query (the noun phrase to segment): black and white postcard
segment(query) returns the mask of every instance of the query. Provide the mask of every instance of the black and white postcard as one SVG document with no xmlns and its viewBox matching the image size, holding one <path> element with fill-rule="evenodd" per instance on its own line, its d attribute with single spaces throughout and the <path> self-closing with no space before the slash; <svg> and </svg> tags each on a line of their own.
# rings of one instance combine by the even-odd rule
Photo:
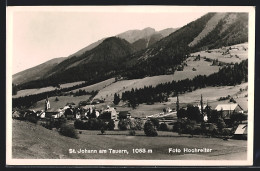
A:
<svg viewBox="0 0 260 171">
<path fill-rule="evenodd" d="M 8 6 L 7 11 L 7 74 L 6 81 L 7 92 L 6 134 L 7 138 L 6 153 L 7 165 L 57 165 L 134 166 L 247 166 L 253 163 L 254 79 L 255 23 L 255 7 L 251 6 L 56 6 Z"/>
</svg>

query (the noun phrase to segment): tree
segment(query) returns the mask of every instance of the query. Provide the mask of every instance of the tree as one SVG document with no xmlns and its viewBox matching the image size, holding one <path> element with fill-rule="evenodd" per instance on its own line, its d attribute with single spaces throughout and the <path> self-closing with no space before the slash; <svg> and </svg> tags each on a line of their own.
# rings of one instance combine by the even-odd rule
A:
<svg viewBox="0 0 260 171">
<path fill-rule="evenodd" d="M 121 130 L 126 130 L 130 128 L 130 125 L 128 119 L 123 119 L 119 121 L 118 124 L 118 128 Z"/>
<path fill-rule="evenodd" d="M 107 125 L 107 129 L 110 130 L 114 130 L 115 125 L 114 120 L 111 119 L 111 121 L 110 119 Z"/>
<path fill-rule="evenodd" d="M 18 89 L 16 85 L 12 84 L 12 95 L 17 95 L 17 93 Z"/>
<path fill-rule="evenodd" d="M 202 120 L 202 116 L 200 112 L 198 107 L 195 107 L 191 105 L 188 105 L 187 110 L 187 118 L 191 120 L 198 121 L 196 122 L 201 122 Z"/>
<path fill-rule="evenodd" d="M 156 128 L 159 128 L 159 120 L 156 118 L 150 118 L 150 120 Z"/>
<path fill-rule="evenodd" d="M 177 95 L 176 108 L 177 113 L 179 110 L 179 101 L 178 94 L 177 92 Z"/>
<path fill-rule="evenodd" d="M 167 124 L 165 123 L 161 123 L 159 127 L 159 130 L 164 131 L 168 131 L 169 130 Z"/>
<path fill-rule="evenodd" d="M 183 108 L 181 108 L 181 109 L 177 111 L 177 116 L 180 120 L 180 118 L 184 118 L 187 117 L 187 113 L 185 109 Z"/>
<path fill-rule="evenodd" d="M 146 135 L 147 136 L 157 136 L 158 135 L 157 131 L 155 127 L 151 121 L 146 121 L 144 127 L 144 132 Z"/>
<path fill-rule="evenodd" d="M 55 100 L 56 102 L 59 101 L 58 97 L 56 97 Z"/>
<path fill-rule="evenodd" d="M 220 132 L 222 132 L 222 131 L 226 126 L 226 125 L 223 119 L 220 117 L 219 119 L 218 117 L 217 123 L 217 127 Z"/>
<path fill-rule="evenodd" d="M 195 129 L 196 123 L 196 121 L 194 121 L 188 120 L 187 123 L 186 128 L 187 130 L 191 135 L 193 137 Z"/>
<path fill-rule="evenodd" d="M 212 123 L 216 123 L 217 121 L 221 116 L 220 112 L 219 112 L 216 110 L 211 110 L 210 115 L 208 115 L 208 122 Z"/>
<path fill-rule="evenodd" d="M 234 125 L 238 123 L 240 123 L 244 120 L 247 120 L 247 115 L 246 115 L 242 113 L 235 113 L 231 115 L 230 118 L 230 119 L 233 124 Z"/>
<path fill-rule="evenodd" d="M 114 100 L 113 103 L 116 105 L 118 105 L 120 101 L 120 97 L 118 93 L 117 95 L 115 92 L 114 96 Z"/>
<path fill-rule="evenodd" d="M 136 109 L 136 108 L 138 105 L 137 101 L 135 97 L 133 97 L 128 100 L 130 106 L 134 109 Z"/>
<path fill-rule="evenodd" d="M 201 93 L 201 98 L 200 102 L 201 108 L 201 114 L 203 115 L 204 114 L 203 109 L 203 98 Z"/>
</svg>

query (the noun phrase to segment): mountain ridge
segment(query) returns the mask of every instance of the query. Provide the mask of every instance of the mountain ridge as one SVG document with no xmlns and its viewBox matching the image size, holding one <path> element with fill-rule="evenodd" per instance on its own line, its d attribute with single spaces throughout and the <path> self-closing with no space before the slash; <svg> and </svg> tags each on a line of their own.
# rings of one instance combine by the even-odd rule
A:
<svg viewBox="0 0 260 171">
<path fill-rule="evenodd" d="M 63 82 L 85 80 L 85 81 L 92 80 L 101 81 L 112 77 L 121 76 L 127 79 L 144 78 L 142 77 L 167 74 L 170 70 L 172 75 L 179 65 L 187 58 L 189 54 L 198 51 L 221 47 L 224 45 L 230 45 L 245 42 L 248 40 L 248 17 L 246 13 L 209 13 L 196 20 L 191 22 L 163 38 L 148 46 L 149 42 L 144 38 L 138 40 L 140 49 L 136 49 L 134 43 L 130 43 L 126 40 L 114 37 L 106 39 L 96 47 L 84 53 L 78 57 L 72 57 L 63 61 L 50 72 L 49 75 L 45 75 L 41 81 L 47 85 L 53 82 Z M 147 28 L 145 35 L 153 34 L 155 30 L 151 28 Z M 37 81 L 22 85 L 25 87 L 37 85 Z M 128 31 L 125 37 L 129 35 Z M 195 42 L 190 46 L 191 42 Z M 209 31 L 204 31 L 206 29 Z"/>
</svg>

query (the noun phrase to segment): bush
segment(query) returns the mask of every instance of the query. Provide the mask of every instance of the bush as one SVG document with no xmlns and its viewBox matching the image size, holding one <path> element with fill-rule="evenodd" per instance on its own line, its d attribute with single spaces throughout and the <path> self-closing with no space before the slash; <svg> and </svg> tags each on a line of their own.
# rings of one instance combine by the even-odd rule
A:
<svg viewBox="0 0 260 171">
<path fill-rule="evenodd" d="M 121 130 L 126 130 L 130 128 L 130 125 L 128 120 L 127 119 L 123 119 L 119 121 L 118 124 L 118 128 Z"/>
<path fill-rule="evenodd" d="M 144 132 L 146 135 L 147 136 L 157 136 L 158 134 L 155 127 L 151 121 L 146 121 L 144 127 Z"/>
<path fill-rule="evenodd" d="M 54 128 L 58 129 L 62 126 L 61 125 L 66 123 L 67 122 L 66 118 L 61 118 L 57 119 L 51 118 L 50 120 L 45 123 L 42 123 L 41 125 L 46 128 L 52 130 Z"/>
<path fill-rule="evenodd" d="M 130 130 L 129 133 L 130 136 L 135 136 L 136 134 L 135 130 Z"/>
<path fill-rule="evenodd" d="M 156 128 L 159 128 L 159 120 L 156 118 L 150 118 L 150 120 Z"/>
<path fill-rule="evenodd" d="M 64 125 L 61 125 L 60 131 L 59 131 L 61 135 L 63 135 L 69 137 L 78 139 L 78 137 L 79 139 L 78 134 L 74 127 L 70 125 L 62 124 Z"/>
<path fill-rule="evenodd" d="M 196 121 L 194 121 L 188 120 L 186 126 L 186 132 L 192 135 L 193 136 L 195 132 Z"/>
<path fill-rule="evenodd" d="M 226 128 L 225 127 L 222 131 L 222 135 L 225 136 L 230 136 L 231 134 L 231 130 L 230 130 Z"/>
<path fill-rule="evenodd" d="M 85 126 L 83 121 L 77 119 L 76 121 L 75 119 L 74 126 L 77 130 L 78 129 L 85 129 Z"/>
<path fill-rule="evenodd" d="M 105 133 L 105 129 L 102 127 L 100 131 L 101 131 L 101 134 L 104 134 Z"/>
<path fill-rule="evenodd" d="M 208 134 L 212 136 L 216 136 L 218 133 L 218 131 L 216 125 L 212 124 L 209 125 Z"/>
<path fill-rule="evenodd" d="M 26 120 L 32 123 L 37 124 L 37 123 L 39 119 L 36 115 L 28 115 L 27 117 L 26 115 Z"/>
<path fill-rule="evenodd" d="M 56 102 L 59 101 L 58 97 L 56 97 L 55 100 Z"/>
<path fill-rule="evenodd" d="M 111 121 L 110 119 L 107 125 L 107 129 L 110 130 L 114 130 L 115 125 L 114 120 L 111 119 Z"/>
<path fill-rule="evenodd" d="M 58 129 L 60 128 L 62 124 L 64 124 L 67 122 L 66 118 L 60 118 L 56 120 L 54 120 L 54 127 Z"/>
<path fill-rule="evenodd" d="M 162 131 L 168 131 L 169 130 L 167 124 L 165 123 L 161 123 L 159 127 L 159 130 Z"/>
<path fill-rule="evenodd" d="M 42 126 L 50 130 L 52 130 L 52 128 L 56 127 L 54 126 L 54 122 L 48 121 L 44 123 L 41 123 Z"/>
<path fill-rule="evenodd" d="M 140 119 L 134 119 L 130 120 L 130 129 L 135 130 L 142 130 L 143 128 L 143 121 Z"/>
<path fill-rule="evenodd" d="M 88 120 L 85 125 L 85 129 L 90 130 L 100 130 L 101 127 L 99 127 L 99 120 L 95 118 L 92 118 Z"/>
</svg>

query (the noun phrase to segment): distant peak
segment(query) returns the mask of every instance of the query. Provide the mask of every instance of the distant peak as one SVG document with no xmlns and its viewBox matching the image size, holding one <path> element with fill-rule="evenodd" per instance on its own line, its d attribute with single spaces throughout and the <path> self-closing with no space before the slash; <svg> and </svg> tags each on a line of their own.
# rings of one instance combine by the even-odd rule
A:
<svg viewBox="0 0 260 171">
<path fill-rule="evenodd" d="M 147 27 L 142 30 L 148 30 L 155 31 L 155 29 L 150 27 Z"/>
</svg>

